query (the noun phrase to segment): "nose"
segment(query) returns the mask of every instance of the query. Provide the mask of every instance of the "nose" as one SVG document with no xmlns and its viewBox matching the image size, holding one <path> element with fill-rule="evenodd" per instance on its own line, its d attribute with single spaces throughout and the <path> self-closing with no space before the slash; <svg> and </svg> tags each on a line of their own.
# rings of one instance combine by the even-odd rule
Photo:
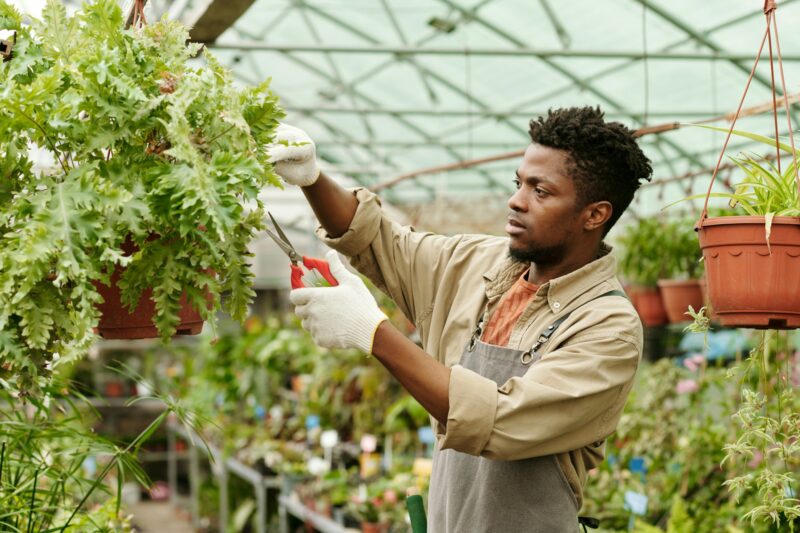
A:
<svg viewBox="0 0 800 533">
<path fill-rule="evenodd" d="M 514 192 L 508 201 L 508 207 L 512 210 L 516 212 L 522 212 L 526 210 L 527 205 L 524 201 L 523 194 L 523 186 Z"/>
</svg>

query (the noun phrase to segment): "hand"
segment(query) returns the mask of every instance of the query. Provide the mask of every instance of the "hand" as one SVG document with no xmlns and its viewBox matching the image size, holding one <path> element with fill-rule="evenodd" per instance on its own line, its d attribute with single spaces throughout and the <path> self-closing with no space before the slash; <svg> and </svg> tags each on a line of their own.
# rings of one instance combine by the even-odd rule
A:
<svg viewBox="0 0 800 533">
<path fill-rule="evenodd" d="M 274 165 L 275 170 L 287 183 L 303 187 L 309 186 L 316 182 L 321 170 L 317 167 L 315 144 L 304 130 L 285 124 L 280 124 L 276 131 L 274 142 L 268 146 L 271 161 Z"/>
<path fill-rule="evenodd" d="M 290 300 L 296 306 L 295 312 L 302 320 L 302 325 L 312 336 L 318 345 L 330 348 L 357 348 L 371 355 L 375 332 L 380 324 L 388 318 L 379 308 L 375 300 L 360 278 L 347 270 L 341 262 L 336 251 L 331 250 L 325 255 L 332 273 L 339 283 L 337 287 L 306 288 L 296 289 L 290 292 Z"/>
</svg>

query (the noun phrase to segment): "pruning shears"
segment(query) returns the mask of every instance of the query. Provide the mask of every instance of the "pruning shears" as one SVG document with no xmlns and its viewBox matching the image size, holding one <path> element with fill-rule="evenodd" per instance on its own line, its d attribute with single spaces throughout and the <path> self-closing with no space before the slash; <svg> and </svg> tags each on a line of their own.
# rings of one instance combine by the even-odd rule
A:
<svg viewBox="0 0 800 533">
<path fill-rule="evenodd" d="M 313 287 L 339 286 L 338 282 L 331 273 L 329 263 L 325 260 L 303 256 L 297 252 L 273 216 L 268 213 L 277 234 L 267 228 L 266 232 L 289 258 L 291 262 L 291 289 L 305 288 L 307 283 Z"/>
</svg>

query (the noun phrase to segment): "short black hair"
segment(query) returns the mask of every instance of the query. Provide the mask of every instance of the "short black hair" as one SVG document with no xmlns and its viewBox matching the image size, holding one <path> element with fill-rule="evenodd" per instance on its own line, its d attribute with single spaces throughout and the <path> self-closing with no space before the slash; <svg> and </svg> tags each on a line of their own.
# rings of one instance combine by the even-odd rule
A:
<svg viewBox="0 0 800 533">
<path fill-rule="evenodd" d="M 607 234 L 630 203 L 642 180 L 650 181 L 652 173 L 651 162 L 644 154 L 636 141 L 635 132 L 618 122 L 606 122 L 600 108 L 588 107 L 550 109 L 546 118 L 541 116 L 531 121 L 529 132 L 532 143 L 566 151 L 569 155 L 567 171 L 574 180 L 576 191 L 576 209 L 580 209 L 593 202 L 608 200 L 613 208 L 612 216 L 606 224 L 603 235 Z"/>
</svg>

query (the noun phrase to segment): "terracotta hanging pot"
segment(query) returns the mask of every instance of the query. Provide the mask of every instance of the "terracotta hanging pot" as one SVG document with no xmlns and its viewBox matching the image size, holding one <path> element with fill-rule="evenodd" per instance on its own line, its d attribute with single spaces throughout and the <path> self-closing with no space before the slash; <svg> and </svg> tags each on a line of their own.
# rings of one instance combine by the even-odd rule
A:
<svg viewBox="0 0 800 533">
<path fill-rule="evenodd" d="M 657 287 L 631 287 L 626 289 L 634 306 L 637 311 L 644 326 L 649 327 L 654 327 L 662 325 L 667 322 L 667 317 L 660 292 Z"/>
<path fill-rule="evenodd" d="M 774 217 L 768 247 L 765 230 L 765 216 L 731 216 L 704 219 L 698 230 L 700 245 L 703 252 L 710 302 L 721 324 L 726 326 L 765 329 L 792 329 L 800 327 L 800 218 L 790 217 Z"/>
<path fill-rule="evenodd" d="M 158 338 L 160 335 L 153 321 L 156 310 L 155 303 L 151 297 L 153 290 L 149 288 L 144 290 L 135 309 L 131 312 L 121 303 L 121 291 L 118 286 L 118 281 L 124 271 L 123 267 L 117 266 L 112 274 L 110 287 L 95 281 L 95 286 L 105 302 L 97 306 L 101 313 L 98 329 L 98 334 L 102 337 L 108 339 L 131 339 Z M 203 325 L 203 320 L 199 312 L 195 310 L 183 294 L 180 300 L 180 310 L 178 314 L 180 321 L 177 327 L 176 335 L 196 335 L 201 332 Z M 138 251 L 138 247 L 128 238 L 121 248 L 127 257 Z"/>
<path fill-rule="evenodd" d="M 693 320 L 687 312 L 690 305 L 696 312 L 702 307 L 704 301 L 699 280 L 681 280 L 665 279 L 658 281 L 658 285 L 662 298 L 665 311 L 669 322 L 674 323 L 687 322 Z"/>
<path fill-rule="evenodd" d="M 382 523 L 362 522 L 361 529 L 362 533 L 386 533 L 387 529 L 386 524 Z"/>
</svg>

